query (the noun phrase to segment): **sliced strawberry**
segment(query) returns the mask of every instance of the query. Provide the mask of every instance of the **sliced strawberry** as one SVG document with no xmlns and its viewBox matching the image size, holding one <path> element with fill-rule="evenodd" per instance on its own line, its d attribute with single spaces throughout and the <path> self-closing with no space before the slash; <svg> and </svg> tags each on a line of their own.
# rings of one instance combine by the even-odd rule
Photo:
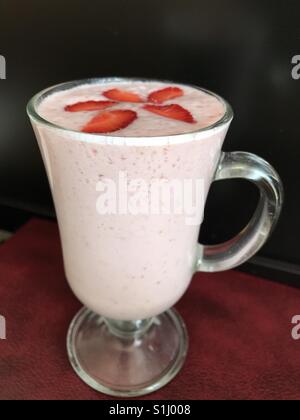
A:
<svg viewBox="0 0 300 420">
<path fill-rule="evenodd" d="M 81 102 L 66 106 L 64 111 L 73 112 L 89 111 L 102 110 L 112 106 L 116 104 L 116 102 L 110 101 L 88 101 L 84 102 Z"/>
<path fill-rule="evenodd" d="M 131 124 L 137 117 L 137 113 L 131 110 L 114 110 L 112 111 L 105 111 L 101 113 L 88 122 L 86 126 L 82 130 L 82 132 L 89 133 L 108 133 L 116 131 L 125 128 Z"/>
<path fill-rule="evenodd" d="M 153 105 L 145 105 L 143 108 L 148 111 L 159 115 L 164 117 L 182 121 L 188 123 L 194 123 L 196 122 L 190 112 L 181 106 L 177 104 L 172 104 L 170 105 L 161 106 Z"/>
<path fill-rule="evenodd" d="M 113 89 L 103 92 L 103 95 L 107 98 L 115 101 L 124 102 L 139 103 L 144 102 L 140 96 L 132 92 L 130 92 L 118 89 Z"/>
<path fill-rule="evenodd" d="M 148 97 L 148 101 L 154 103 L 160 104 L 165 102 L 166 101 L 174 99 L 183 96 L 184 94 L 183 90 L 177 87 L 168 87 L 166 88 L 152 92 Z"/>
</svg>

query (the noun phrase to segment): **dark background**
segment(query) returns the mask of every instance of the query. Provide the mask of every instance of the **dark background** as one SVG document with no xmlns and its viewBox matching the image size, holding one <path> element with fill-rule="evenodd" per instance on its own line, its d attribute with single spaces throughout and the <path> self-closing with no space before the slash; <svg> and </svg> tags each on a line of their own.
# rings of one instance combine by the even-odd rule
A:
<svg viewBox="0 0 300 420">
<path fill-rule="evenodd" d="M 300 265 L 300 252 L 298 244 L 300 233 L 300 179 L 298 175 L 300 162 L 300 136 L 299 123 L 300 81 L 292 80 L 292 57 L 300 52 L 300 2 L 291 0 L 273 2 L 265 0 L 159 0 L 40 1 L 0 0 L 0 53 L 7 59 L 7 80 L 0 80 L 0 228 L 14 229 L 32 214 L 54 217 L 53 207 L 44 169 L 32 130 L 25 113 L 26 103 L 33 94 L 50 85 L 73 79 L 109 76 L 130 76 L 168 79 L 200 85 L 221 94 L 233 105 L 236 115 L 225 145 L 225 150 L 245 150 L 258 154 L 273 164 L 280 174 L 285 185 L 286 201 L 280 222 L 274 234 L 260 254 L 264 261 L 280 261 Z M 245 181 L 227 181 L 213 185 L 207 206 L 206 218 L 201 237 L 202 242 L 215 243 L 228 239 L 242 228 L 249 219 L 256 205 L 257 191 Z"/>
</svg>

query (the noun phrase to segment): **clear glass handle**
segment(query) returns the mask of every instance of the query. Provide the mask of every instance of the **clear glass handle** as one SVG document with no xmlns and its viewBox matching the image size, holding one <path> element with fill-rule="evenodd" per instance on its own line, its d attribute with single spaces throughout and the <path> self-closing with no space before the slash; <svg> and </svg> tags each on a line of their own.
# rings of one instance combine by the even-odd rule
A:
<svg viewBox="0 0 300 420">
<path fill-rule="evenodd" d="M 199 245 L 199 258 L 197 264 L 197 271 L 208 272 L 215 272 L 227 270 L 235 267 L 243 263 L 253 256 L 264 244 L 275 226 L 281 211 L 283 200 L 283 187 L 279 176 L 272 166 L 264 160 L 256 155 L 244 152 L 233 152 L 231 153 L 222 153 L 215 177 L 215 181 L 227 179 L 242 178 L 253 182 L 260 189 L 260 199 L 256 210 L 251 220 L 244 230 L 230 241 L 217 245 L 211 246 Z"/>
</svg>

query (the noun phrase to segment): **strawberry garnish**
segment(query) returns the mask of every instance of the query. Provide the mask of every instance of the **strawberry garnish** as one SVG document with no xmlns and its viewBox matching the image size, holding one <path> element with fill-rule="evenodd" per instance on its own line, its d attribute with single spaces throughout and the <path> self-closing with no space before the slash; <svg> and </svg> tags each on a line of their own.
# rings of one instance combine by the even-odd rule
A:
<svg viewBox="0 0 300 420">
<path fill-rule="evenodd" d="M 115 110 L 111 111 L 105 111 L 99 114 L 90 121 L 87 124 L 82 130 L 82 132 L 89 133 L 109 133 L 114 132 L 123 128 L 125 128 L 133 122 L 137 117 L 137 113 L 131 110 Z"/>
<path fill-rule="evenodd" d="M 89 111 L 102 110 L 112 106 L 116 104 L 115 102 L 111 101 L 88 101 L 84 102 L 81 102 L 66 106 L 64 111 L 73 112 Z"/>
<path fill-rule="evenodd" d="M 116 89 L 112 89 L 107 91 L 103 92 L 103 94 L 105 97 L 114 101 L 124 102 L 139 103 L 144 102 L 140 96 L 132 92 L 125 91 L 125 90 Z"/>
<path fill-rule="evenodd" d="M 170 105 L 161 106 L 153 105 L 145 105 L 143 108 L 148 111 L 153 113 L 164 117 L 182 121 L 188 123 L 194 123 L 196 122 L 190 112 L 181 106 L 177 104 L 172 104 Z"/>
<path fill-rule="evenodd" d="M 183 90 L 177 87 L 168 87 L 166 88 L 152 92 L 148 97 L 148 101 L 154 103 L 160 104 L 165 102 L 166 101 L 174 99 L 183 96 L 184 94 Z"/>
</svg>

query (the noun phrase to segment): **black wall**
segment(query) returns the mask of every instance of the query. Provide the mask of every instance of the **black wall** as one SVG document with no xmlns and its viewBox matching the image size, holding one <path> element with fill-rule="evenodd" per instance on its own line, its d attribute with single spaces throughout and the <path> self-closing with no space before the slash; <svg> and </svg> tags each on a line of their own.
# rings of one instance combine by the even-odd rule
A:
<svg viewBox="0 0 300 420">
<path fill-rule="evenodd" d="M 168 79 L 196 84 L 215 91 L 230 101 L 237 115 L 226 142 L 225 150 L 246 150 L 259 154 L 274 165 L 282 177 L 286 192 L 286 202 L 278 228 L 260 255 L 300 264 L 300 252 L 297 241 L 300 234 L 300 178 L 298 174 L 300 163 L 300 126 L 299 122 L 300 82 L 292 79 L 292 57 L 300 52 L 300 2 L 295 0 L 278 0 L 274 2 L 263 0 L 156 0 L 40 1 L 0 0 L 0 53 L 7 59 L 7 80 L 0 80 L 0 204 L 19 209 L 26 209 L 38 214 L 53 214 L 52 206 L 48 185 L 33 133 L 25 113 L 26 102 L 36 92 L 52 84 L 73 79 L 102 76 L 138 76 Z M 247 222 L 256 204 L 257 192 L 249 183 L 236 181 L 213 185 L 207 206 L 206 219 L 201 239 L 211 243 L 227 239 Z M 0 228 L 13 213 L 1 211 L 0 216 Z"/>
</svg>

